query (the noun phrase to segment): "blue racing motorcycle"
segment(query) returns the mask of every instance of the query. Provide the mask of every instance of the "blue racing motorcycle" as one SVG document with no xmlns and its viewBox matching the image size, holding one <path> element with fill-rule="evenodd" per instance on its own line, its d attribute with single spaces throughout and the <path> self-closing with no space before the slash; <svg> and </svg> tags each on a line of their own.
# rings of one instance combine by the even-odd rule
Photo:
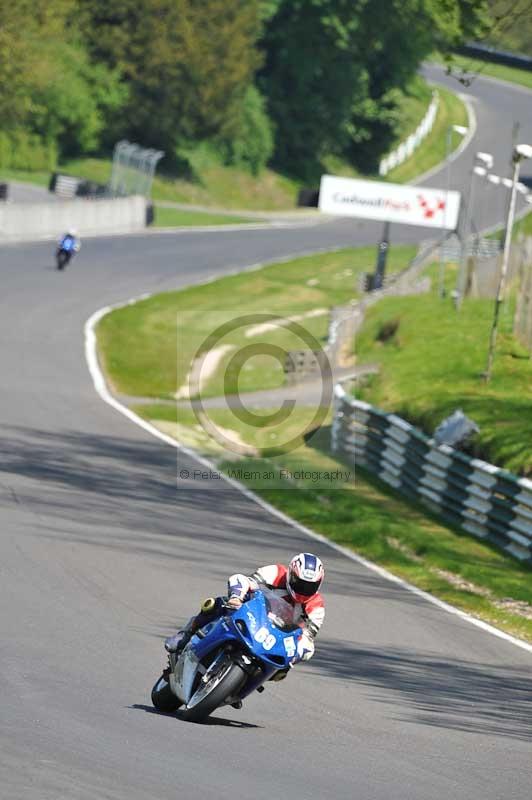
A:
<svg viewBox="0 0 532 800">
<path fill-rule="evenodd" d="M 293 622 L 293 608 L 273 592 L 265 588 L 254 592 L 238 611 L 225 607 L 225 614 L 199 629 L 180 654 L 170 654 L 170 672 L 161 676 L 152 689 L 151 698 L 155 708 L 164 712 L 173 712 L 183 706 L 182 716 L 189 721 L 203 721 L 218 707 L 228 704 L 240 709 L 243 699 L 254 691 L 264 691 L 263 684 L 270 679 L 280 670 L 287 670 L 298 658 L 298 642 L 302 634 L 301 628 Z"/>
<path fill-rule="evenodd" d="M 79 249 L 79 243 L 73 235 L 67 234 L 62 239 L 56 251 L 56 261 L 58 270 L 62 270 L 67 266 L 71 259 Z"/>
</svg>

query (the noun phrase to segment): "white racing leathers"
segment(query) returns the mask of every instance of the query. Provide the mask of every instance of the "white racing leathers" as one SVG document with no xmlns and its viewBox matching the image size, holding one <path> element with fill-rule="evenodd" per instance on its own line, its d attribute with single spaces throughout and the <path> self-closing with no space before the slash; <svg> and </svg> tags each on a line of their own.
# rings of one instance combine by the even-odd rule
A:
<svg viewBox="0 0 532 800">
<path fill-rule="evenodd" d="M 255 591 L 264 585 L 278 593 L 280 597 L 293 607 L 294 615 L 294 624 L 299 624 L 303 631 L 303 635 L 298 644 L 298 660 L 306 661 L 312 658 L 315 649 L 314 639 L 323 624 L 325 613 L 323 597 L 318 593 L 304 603 L 296 602 L 287 588 L 287 567 L 281 564 L 275 564 L 259 568 L 253 575 L 249 577 L 238 573 L 230 577 L 228 582 L 229 594 L 237 596 L 243 601 L 248 593 Z"/>
</svg>

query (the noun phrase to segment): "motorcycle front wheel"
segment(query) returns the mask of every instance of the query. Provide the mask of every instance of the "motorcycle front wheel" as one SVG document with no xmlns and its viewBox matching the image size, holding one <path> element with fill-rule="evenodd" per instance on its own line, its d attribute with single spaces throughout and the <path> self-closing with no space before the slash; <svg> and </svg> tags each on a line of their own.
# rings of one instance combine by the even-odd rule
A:
<svg viewBox="0 0 532 800">
<path fill-rule="evenodd" d="M 63 270 L 66 265 L 68 264 L 69 258 L 69 254 L 63 251 L 60 251 L 57 255 L 57 269 L 59 270 Z"/>
<path fill-rule="evenodd" d="M 158 711 L 165 712 L 174 712 L 183 704 L 172 691 L 168 683 L 162 674 L 155 684 L 152 690 L 151 695 L 152 704 Z"/>
<path fill-rule="evenodd" d="M 215 709 L 224 704 L 227 698 L 234 696 L 242 686 L 246 678 L 246 674 L 239 665 L 228 660 L 212 677 L 207 684 L 196 691 L 193 697 L 182 714 L 183 718 L 189 721 L 200 722 L 207 718 Z"/>
</svg>

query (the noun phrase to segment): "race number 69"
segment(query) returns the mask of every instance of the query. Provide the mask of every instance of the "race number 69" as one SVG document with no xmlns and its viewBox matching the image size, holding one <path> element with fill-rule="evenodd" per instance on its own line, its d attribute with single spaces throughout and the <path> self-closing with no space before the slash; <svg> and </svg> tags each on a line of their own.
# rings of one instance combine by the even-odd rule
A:
<svg viewBox="0 0 532 800">
<path fill-rule="evenodd" d="M 261 627 L 255 632 L 254 639 L 258 642 L 262 644 L 264 649 L 268 651 L 275 645 L 276 641 L 276 637 L 268 631 L 267 627 Z"/>
</svg>

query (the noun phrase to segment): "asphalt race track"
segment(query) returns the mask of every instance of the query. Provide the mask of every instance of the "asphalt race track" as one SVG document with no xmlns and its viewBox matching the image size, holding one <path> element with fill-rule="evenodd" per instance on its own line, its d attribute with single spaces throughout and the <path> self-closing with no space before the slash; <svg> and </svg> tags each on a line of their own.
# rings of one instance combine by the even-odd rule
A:
<svg viewBox="0 0 532 800">
<path fill-rule="evenodd" d="M 346 221 L 306 227 L 205 234 L 161 234 L 90 240 L 65 274 L 55 271 L 50 243 L 0 247 L 0 360 L 2 380 L 0 399 L 0 795 L 3 800 L 145 800 L 171 797 L 222 800 L 236 797 L 359 800 L 505 800 L 529 798 L 532 779 L 532 654 L 475 627 L 300 534 L 220 480 L 178 480 L 176 492 L 176 451 L 156 440 L 103 403 L 94 390 L 84 359 L 83 323 L 97 308 L 148 292 L 167 290 L 285 254 L 375 241 L 378 228 Z M 148 694 L 163 665 L 162 639 L 209 594 L 223 592 L 227 574 L 284 558 L 302 549 L 316 550 L 326 562 L 327 618 L 314 661 L 247 702 L 241 712 L 224 707 L 205 725 L 189 724 L 153 711 Z M 473 148 L 491 150 L 501 165 L 509 156 L 511 126 L 505 143 L 495 142 L 494 133 L 511 114 L 522 120 L 520 140 L 532 142 L 531 94 L 479 79 L 471 88 L 479 121 L 476 139 L 452 169 L 464 181 Z M 402 230 L 394 241 L 426 238 L 427 231 Z M 497 205 L 485 203 L 486 222 L 497 220 Z M 178 465 L 194 470 L 198 464 L 181 454 Z"/>
</svg>

